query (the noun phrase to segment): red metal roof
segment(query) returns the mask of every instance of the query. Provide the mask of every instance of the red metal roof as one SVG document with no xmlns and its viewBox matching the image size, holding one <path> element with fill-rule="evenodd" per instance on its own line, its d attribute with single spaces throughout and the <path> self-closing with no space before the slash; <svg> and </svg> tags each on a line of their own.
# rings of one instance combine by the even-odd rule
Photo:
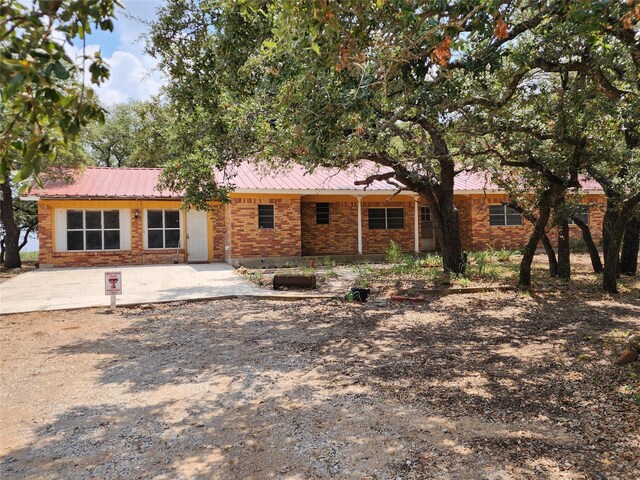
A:
<svg viewBox="0 0 640 480">
<path fill-rule="evenodd" d="M 281 191 L 305 193 L 312 193 L 318 191 L 394 191 L 396 187 L 384 181 L 375 180 L 370 186 L 355 185 L 355 181 L 362 180 L 375 173 L 383 173 L 389 171 L 370 162 L 363 162 L 360 166 L 344 170 L 320 167 L 309 173 L 300 165 L 292 165 L 272 172 L 248 162 L 228 170 L 225 175 L 219 174 L 219 182 L 228 177 L 236 192 L 246 193 L 264 191 Z M 89 167 L 77 173 L 73 181 L 69 182 L 56 181 L 46 182 L 43 190 L 36 188 L 30 194 L 37 197 L 76 198 L 136 198 L 179 199 L 181 195 L 168 191 L 157 191 L 156 186 L 162 169 Z M 455 191 L 460 193 L 467 192 L 496 191 L 500 189 L 486 178 L 485 174 L 463 172 L 455 178 Z M 583 181 L 583 187 L 588 190 L 602 190 L 595 181 Z"/>
</svg>

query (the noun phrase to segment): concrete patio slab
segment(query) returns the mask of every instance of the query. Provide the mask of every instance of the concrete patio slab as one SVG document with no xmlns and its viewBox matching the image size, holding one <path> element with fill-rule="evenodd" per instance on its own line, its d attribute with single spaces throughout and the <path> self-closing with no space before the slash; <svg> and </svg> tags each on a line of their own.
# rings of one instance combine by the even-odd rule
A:
<svg viewBox="0 0 640 480">
<path fill-rule="evenodd" d="M 261 289 L 237 275 L 234 268 L 224 263 L 192 264 L 63 269 L 47 269 L 24 273 L 0 284 L 0 314 L 106 306 L 110 304 L 110 297 L 104 294 L 104 272 L 122 271 L 123 294 L 116 297 L 119 306 L 149 303 L 203 299 L 231 298 L 241 296 L 292 299 L 296 296 L 285 292 L 279 293 Z"/>
</svg>

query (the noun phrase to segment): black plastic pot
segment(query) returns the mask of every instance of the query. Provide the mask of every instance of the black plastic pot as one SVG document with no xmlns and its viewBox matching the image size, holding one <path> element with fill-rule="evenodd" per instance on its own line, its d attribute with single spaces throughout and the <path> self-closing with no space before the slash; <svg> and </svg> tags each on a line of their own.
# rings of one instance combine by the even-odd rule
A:
<svg viewBox="0 0 640 480">
<path fill-rule="evenodd" d="M 354 287 L 350 289 L 351 293 L 351 298 L 355 301 L 366 302 L 368 297 L 370 294 L 370 289 L 364 288 L 358 288 Z"/>
</svg>

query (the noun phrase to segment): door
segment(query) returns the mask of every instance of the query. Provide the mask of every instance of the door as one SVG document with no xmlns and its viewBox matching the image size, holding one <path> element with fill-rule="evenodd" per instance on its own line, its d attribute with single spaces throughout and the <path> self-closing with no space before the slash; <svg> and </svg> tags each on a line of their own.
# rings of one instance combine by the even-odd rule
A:
<svg viewBox="0 0 640 480">
<path fill-rule="evenodd" d="M 205 211 L 187 210 L 187 254 L 188 262 L 204 262 L 208 261 L 208 247 L 207 224 L 207 214 Z"/>
<path fill-rule="evenodd" d="M 420 251 L 429 251 L 435 249 L 434 233 L 430 213 L 429 207 L 425 206 L 421 206 L 421 228 Z"/>
</svg>

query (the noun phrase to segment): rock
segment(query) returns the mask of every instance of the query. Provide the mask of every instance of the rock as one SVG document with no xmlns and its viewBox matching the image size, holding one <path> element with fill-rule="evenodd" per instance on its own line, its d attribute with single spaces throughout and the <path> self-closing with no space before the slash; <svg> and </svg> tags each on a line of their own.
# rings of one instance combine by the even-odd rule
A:
<svg viewBox="0 0 640 480">
<path fill-rule="evenodd" d="M 18 268 L 13 268 L 12 271 L 14 273 L 21 273 L 23 271 L 21 267 L 16 267 Z"/>
<path fill-rule="evenodd" d="M 640 335 L 636 334 L 635 334 L 628 336 L 628 343 L 629 347 L 631 350 L 640 351 Z"/>
<path fill-rule="evenodd" d="M 154 308 L 154 305 L 150 304 L 142 304 L 141 306 L 140 304 L 140 309 L 145 310 L 150 310 Z"/>
<path fill-rule="evenodd" d="M 638 352 L 630 349 L 625 349 L 619 356 L 616 362 L 619 365 L 623 365 L 635 362 L 638 358 Z"/>
</svg>

